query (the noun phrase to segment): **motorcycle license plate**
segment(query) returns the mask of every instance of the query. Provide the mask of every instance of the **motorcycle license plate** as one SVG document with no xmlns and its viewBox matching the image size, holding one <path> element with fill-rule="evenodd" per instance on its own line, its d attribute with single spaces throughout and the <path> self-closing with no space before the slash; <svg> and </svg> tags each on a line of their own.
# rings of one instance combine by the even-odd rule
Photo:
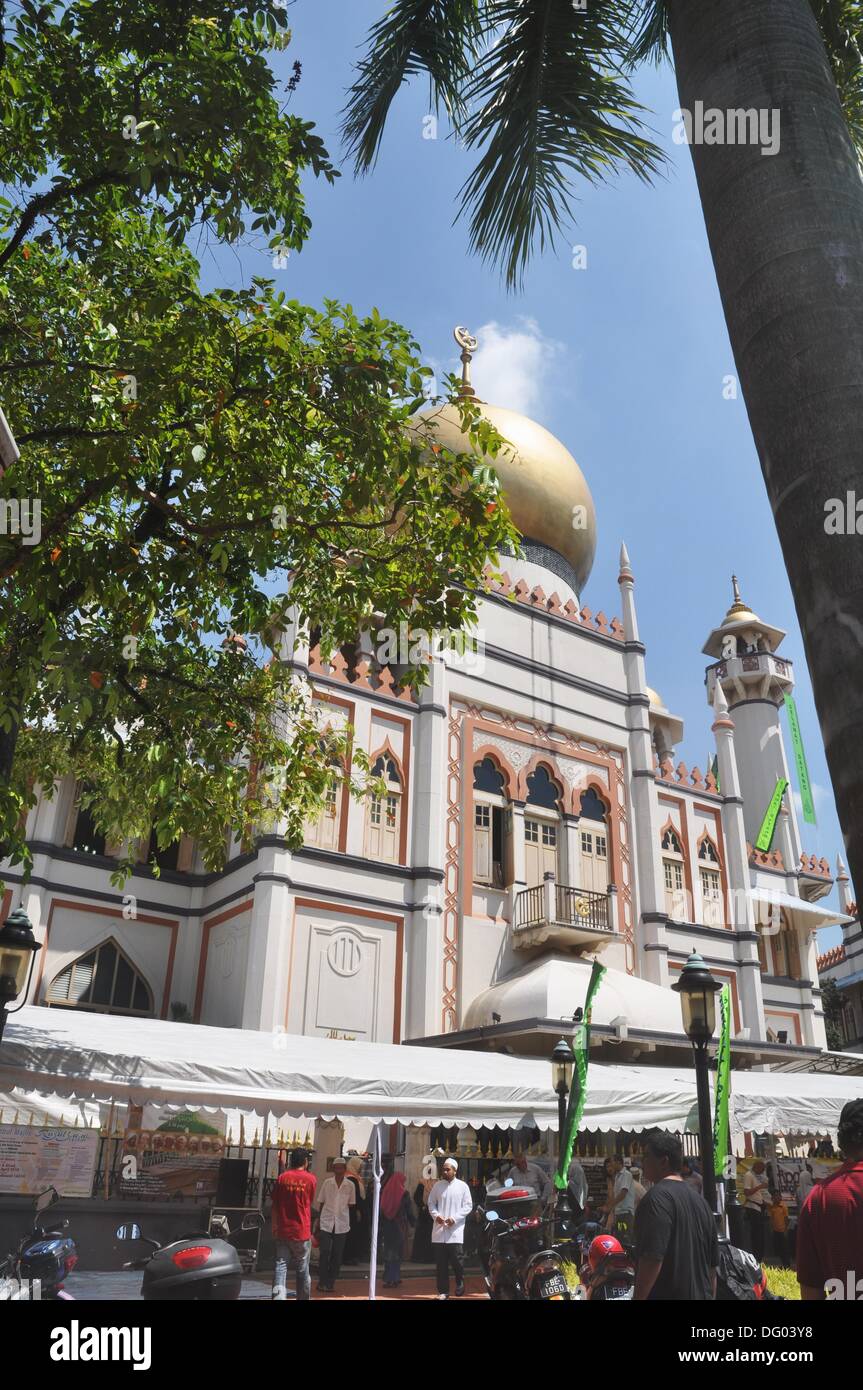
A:
<svg viewBox="0 0 863 1390">
<path fill-rule="evenodd" d="M 544 1282 L 542 1292 L 544 1300 L 562 1300 L 566 1298 L 568 1293 L 568 1287 L 565 1280 L 562 1275 L 557 1274 L 552 1276 Z"/>
<path fill-rule="evenodd" d="M 611 1300 L 632 1300 L 634 1295 L 634 1289 L 629 1286 L 611 1286 L 607 1292 L 607 1298 Z"/>
</svg>

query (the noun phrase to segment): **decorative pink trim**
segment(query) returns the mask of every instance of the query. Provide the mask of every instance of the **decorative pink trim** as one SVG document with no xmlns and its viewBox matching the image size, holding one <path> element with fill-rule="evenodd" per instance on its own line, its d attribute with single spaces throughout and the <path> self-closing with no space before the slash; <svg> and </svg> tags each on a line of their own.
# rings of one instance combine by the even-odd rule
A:
<svg viewBox="0 0 863 1390">
<path fill-rule="evenodd" d="M 819 860 L 813 855 L 807 855 L 805 852 L 800 855 L 800 864 L 801 872 L 805 874 L 832 880 L 832 876 L 829 863 L 823 857 Z"/>
<path fill-rule="evenodd" d="M 816 957 L 816 962 L 817 968 L 819 973 L 845 961 L 846 957 L 846 953 L 844 943 L 831 948 L 826 952 Z"/>
<path fill-rule="evenodd" d="M 564 605 L 556 591 L 547 597 L 539 584 L 532 589 L 523 578 L 514 582 L 507 572 L 498 578 L 494 577 L 492 570 L 487 566 L 484 572 L 485 584 L 488 592 L 501 596 L 514 598 L 516 602 L 539 608 L 573 623 L 618 641 L 625 642 L 625 633 L 621 620 L 616 617 L 609 621 L 601 610 L 595 617 L 587 607 L 580 610 L 571 598 Z"/>
<path fill-rule="evenodd" d="M 397 686 L 391 669 L 387 666 L 376 667 L 366 656 L 360 658 L 352 672 L 341 652 L 336 651 L 326 664 L 321 659 L 320 646 L 316 645 L 309 651 L 309 672 L 314 675 L 324 676 L 355 688 L 369 691 L 382 696 L 388 696 L 412 704 L 416 703 L 414 693 L 410 687 Z"/>
</svg>

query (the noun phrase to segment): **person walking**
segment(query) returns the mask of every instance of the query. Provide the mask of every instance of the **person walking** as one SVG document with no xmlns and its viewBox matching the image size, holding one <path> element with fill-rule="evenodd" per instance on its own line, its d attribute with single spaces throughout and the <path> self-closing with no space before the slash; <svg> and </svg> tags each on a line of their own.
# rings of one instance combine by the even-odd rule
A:
<svg viewBox="0 0 863 1390">
<path fill-rule="evenodd" d="M 655 1130 L 644 1141 L 644 1176 L 651 1184 L 639 1204 L 635 1217 L 636 1282 L 634 1297 L 637 1301 L 709 1301 L 715 1298 L 718 1257 L 718 1245 L 715 1222 L 707 1203 L 682 1177 L 683 1146 L 673 1134 Z"/>
<path fill-rule="evenodd" d="M 311 1217 L 317 1179 L 308 1170 L 308 1153 L 299 1147 L 291 1152 L 290 1165 L 278 1178 L 273 1188 L 271 1219 L 276 1252 L 273 1297 L 277 1301 L 285 1301 L 287 1297 L 287 1275 L 289 1268 L 295 1268 L 296 1297 L 299 1302 L 309 1300 L 311 1295 L 309 1267 L 311 1248 Z"/>
<path fill-rule="evenodd" d="M 755 1160 L 750 1170 L 745 1173 L 743 1180 L 744 1205 L 749 1233 L 749 1250 L 760 1263 L 764 1260 L 767 1223 L 766 1212 L 770 1203 L 769 1186 L 767 1179 L 765 1162 L 760 1158 Z"/>
<path fill-rule="evenodd" d="M 433 1224 L 431 1215 L 428 1209 L 428 1198 L 436 1180 L 435 1178 L 422 1178 L 414 1190 L 413 1199 L 417 1215 L 417 1219 L 413 1243 L 412 1258 L 415 1263 L 425 1264 L 433 1262 L 432 1236 Z"/>
<path fill-rule="evenodd" d="M 797 1240 L 797 1275 L 803 1301 L 822 1300 L 826 1297 L 858 1299 L 863 1295 L 863 1099 L 847 1102 L 841 1113 L 838 1130 L 838 1143 L 845 1160 L 838 1169 L 813 1186 L 799 1214 Z M 824 1285 L 833 1285 L 826 1294 Z"/>
<path fill-rule="evenodd" d="M 340 1156 L 333 1160 L 333 1172 L 323 1182 L 316 1203 L 318 1210 L 317 1226 L 320 1250 L 320 1258 L 318 1292 L 334 1292 L 340 1269 L 345 1242 L 350 1228 L 350 1210 L 356 1203 L 356 1188 L 346 1177 L 346 1159 Z"/>
<path fill-rule="evenodd" d="M 781 1193 L 777 1190 L 773 1195 L 772 1201 L 767 1212 L 771 1230 L 771 1259 L 780 1267 L 786 1267 L 788 1263 L 788 1235 L 789 1221 L 788 1210 L 782 1199 Z"/>
<path fill-rule="evenodd" d="M 416 1224 L 416 1217 L 412 1201 L 406 1190 L 406 1178 L 404 1172 L 393 1172 L 380 1198 L 380 1211 L 384 1266 L 384 1287 L 398 1287 L 401 1283 L 401 1264 L 406 1252 L 409 1229 Z"/>
<path fill-rule="evenodd" d="M 606 1210 L 608 1221 L 608 1229 L 619 1237 L 628 1238 L 631 1234 L 635 1213 L 635 1191 L 631 1171 L 624 1164 L 622 1156 L 618 1154 L 610 1160 L 612 1177 L 612 1196 Z"/>
<path fill-rule="evenodd" d="M 347 1181 L 353 1184 L 355 1189 L 355 1202 L 349 1213 L 350 1227 L 346 1240 L 342 1260 L 343 1265 L 355 1264 L 368 1257 L 369 1231 L 367 1216 L 366 1190 L 362 1175 L 362 1160 L 358 1155 L 348 1156 L 346 1174 Z"/>
<path fill-rule="evenodd" d="M 470 1191 L 466 1183 L 456 1177 L 458 1165 L 454 1158 L 448 1157 L 443 1164 L 443 1178 L 434 1184 L 429 1194 L 428 1207 L 433 1221 L 432 1244 L 436 1264 L 438 1300 L 446 1300 L 449 1296 L 449 1270 L 452 1269 L 455 1281 L 455 1296 L 462 1296 L 465 1290 L 464 1285 L 463 1247 L 465 1222 L 473 1207 Z"/>
</svg>

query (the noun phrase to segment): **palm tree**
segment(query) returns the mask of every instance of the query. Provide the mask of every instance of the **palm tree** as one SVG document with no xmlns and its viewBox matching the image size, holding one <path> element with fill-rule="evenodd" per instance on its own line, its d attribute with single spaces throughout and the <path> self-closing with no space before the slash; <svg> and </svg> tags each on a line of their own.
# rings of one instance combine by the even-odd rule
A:
<svg viewBox="0 0 863 1390">
<path fill-rule="evenodd" d="M 474 251 L 502 266 L 509 286 L 517 285 L 531 253 L 547 244 L 569 217 L 572 182 L 580 175 L 595 183 L 624 167 L 647 179 L 658 169 L 662 156 L 649 140 L 628 77 L 635 63 L 672 53 L 682 110 L 778 113 L 779 149 L 771 155 L 758 143 L 692 143 L 690 147 L 731 345 L 796 605 L 852 877 L 863 886 L 863 310 L 863 194 L 859 158 L 863 143 L 863 0 L 586 0 L 586 10 L 571 0 L 397 0 L 374 29 L 349 97 L 344 129 L 359 172 L 374 165 L 389 109 L 401 84 L 416 73 L 428 73 L 434 98 L 479 160 L 460 192 Z M 846 500 L 860 493 L 860 534 L 828 534 L 825 522 L 830 499 Z"/>
</svg>

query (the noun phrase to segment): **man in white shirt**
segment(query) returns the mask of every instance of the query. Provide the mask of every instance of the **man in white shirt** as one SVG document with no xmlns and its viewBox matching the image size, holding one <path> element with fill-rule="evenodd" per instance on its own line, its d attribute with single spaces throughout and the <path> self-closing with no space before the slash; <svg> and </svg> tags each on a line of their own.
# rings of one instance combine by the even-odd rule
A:
<svg viewBox="0 0 863 1390">
<path fill-rule="evenodd" d="M 473 1207 L 470 1191 L 466 1183 L 456 1177 L 457 1161 L 448 1157 L 443 1164 L 443 1178 L 434 1184 L 429 1193 L 427 1204 L 433 1223 L 431 1240 L 436 1263 L 438 1300 L 446 1300 L 449 1296 L 449 1269 L 452 1268 L 455 1280 L 455 1296 L 464 1295 L 463 1243 L 465 1222 Z"/>
<path fill-rule="evenodd" d="M 750 1170 L 745 1173 L 743 1180 L 744 1210 L 746 1211 L 749 1230 L 749 1249 L 759 1262 L 764 1258 L 766 1227 L 766 1210 L 770 1203 L 770 1196 L 765 1164 L 762 1159 L 756 1159 Z"/>
<path fill-rule="evenodd" d="M 346 1180 L 346 1159 L 338 1156 L 333 1162 L 333 1174 L 325 1179 L 316 1196 L 315 1203 L 318 1213 L 316 1228 L 318 1232 L 320 1257 L 318 1292 L 333 1292 L 339 1273 L 345 1242 L 350 1229 L 350 1208 L 355 1205 L 356 1188 L 354 1183 Z"/>
<path fill-rule="evenodd" d="M 610 1205 L 605 1209 L 608 1220 L 607 1225 L 609 1230 L 621 1236 L 628 1236 L 633 1230 L 635 1207 L 635 1190 L 631 1171 L 625 1166 L 621 1155 L 615 1155 L 611 1161 L 614 1178 L 613 1193 Z"/>
<path fill-rule="evenodd" d="M 549 1174 L 537 1164 L 529 1161 L 526 1154 L 522 1151 L 516 1154 L 515 1162 L 506 1176 L 512 1179 L 515 1186 L 528 1187 L 534 1190 L 544 1205 L 550 1196 L 552 1184 Z"/>
</svg>

